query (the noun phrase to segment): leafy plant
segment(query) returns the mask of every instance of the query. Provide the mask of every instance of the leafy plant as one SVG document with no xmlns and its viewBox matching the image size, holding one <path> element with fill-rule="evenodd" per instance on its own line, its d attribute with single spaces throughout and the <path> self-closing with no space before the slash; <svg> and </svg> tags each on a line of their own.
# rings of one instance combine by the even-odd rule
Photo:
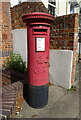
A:
<svg viewBox="0 0 81 120">
<path fill-rule="evenodd" d="M 4 67 L 9 69 L 14 70 L 18 72 L 25 73 L 27 71 L 26 62 L 24 62 L 20 54 L 13 53 L 10 55 L 10 59 L 7 59 L 4 64 Z"/>
<path fill-rule="evenodd" d="M 76 86 L 71 86 L 71 88 L 66 91 L 76 91 Z"/>
</svg>

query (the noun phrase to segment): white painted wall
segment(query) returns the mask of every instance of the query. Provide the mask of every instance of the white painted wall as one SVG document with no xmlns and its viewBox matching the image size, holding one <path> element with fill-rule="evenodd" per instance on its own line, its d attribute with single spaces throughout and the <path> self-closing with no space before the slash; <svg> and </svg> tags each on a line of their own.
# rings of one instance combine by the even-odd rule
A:
<svg viewBox="0 0 81 120">
<path fill-rule="evenodd" d="M 42 1 L 46 8 L 48 8 L 48 0 L 25 0 L 21 0 L 21 2 L 41 2 Z M 11 6 L 12 7 L 16 5 L 18 5 L 19 1 L 20 0 L 10 0 Z"/>
<path fill-rule="evenodd" d="M 12 30 L 13 42 L 13 51 L 17 53 L 20 53 L 24 61 L 27 61 L 27 50 L 26 52 L 27 46 L 27 30 L 25 29 L 14 29 L 16 30 Z"/>
<path fill-rule="evenodd" d="M 73 51 L 69 50 L 50 50 L 50 81 L 54 84 L 62 87 L 67 89 L 71 88 L 71 79 L 72 67 L 73 55 Z"/>
<path fill-rule="evenodd" d="M 47 9 L 48 7 L 48 0 L 41 0 L 41 3 L 42 1 L 44 5 Z"/>
<path fill-rule="evenodd" d="M 58 3 L 58 9 L 57 7 L 58 11 L 58 14 L 59 16 L 67 14 L 66 13 L 66 0 L 59 0 Z"/>
<path fill-rule="evenodd" d="M 18 0 L 10 0 L 11 7 L 12 7 L 18 4 Z"/>
</svg>

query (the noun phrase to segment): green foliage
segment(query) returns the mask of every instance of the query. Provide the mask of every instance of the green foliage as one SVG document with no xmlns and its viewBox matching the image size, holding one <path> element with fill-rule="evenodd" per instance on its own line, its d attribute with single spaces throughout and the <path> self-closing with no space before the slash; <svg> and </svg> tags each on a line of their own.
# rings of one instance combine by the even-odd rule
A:
<svg viewBox="0 0 81 120">
<path fill-rule="evenodd" d="M 66 91 L 72 91 L 70 92 L 75 91 L 76 91 L 76 86 L 72 86 L 71 88 Z"/>
<path fill-rule="evenodd" d="M 13 53 L 10 55 L 10 59 L 9 59 L 5 61 L 4 66 L 5 68 L 13 70 L 18 72 L 25 73 L 27 71 L 26 62 L 24 62 L 21 56 L 20 55 L 20 54 Z"/>
</svg>

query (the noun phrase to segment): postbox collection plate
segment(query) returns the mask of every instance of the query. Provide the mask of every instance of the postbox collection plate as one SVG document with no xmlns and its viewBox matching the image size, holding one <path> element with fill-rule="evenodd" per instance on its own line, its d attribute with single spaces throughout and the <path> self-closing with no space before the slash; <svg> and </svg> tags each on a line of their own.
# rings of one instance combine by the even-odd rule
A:
<svg viewBox="0 0 81 120">
<path fill-rule="evenodd" d="M 45 51 L 45 37 L 36 37 L 36 51 Z"/>
</svg>

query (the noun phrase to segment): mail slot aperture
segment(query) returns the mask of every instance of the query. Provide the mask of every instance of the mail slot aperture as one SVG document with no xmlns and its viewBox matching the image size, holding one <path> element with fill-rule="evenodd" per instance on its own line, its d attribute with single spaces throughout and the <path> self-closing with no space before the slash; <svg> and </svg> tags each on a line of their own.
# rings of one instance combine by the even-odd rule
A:
<svg viewBox="0 0 81 120">
<path fill-rule="evenodd" d="M 47 34 L 47 29 L 33 29 L 33 34 Z"/>
</svg>

